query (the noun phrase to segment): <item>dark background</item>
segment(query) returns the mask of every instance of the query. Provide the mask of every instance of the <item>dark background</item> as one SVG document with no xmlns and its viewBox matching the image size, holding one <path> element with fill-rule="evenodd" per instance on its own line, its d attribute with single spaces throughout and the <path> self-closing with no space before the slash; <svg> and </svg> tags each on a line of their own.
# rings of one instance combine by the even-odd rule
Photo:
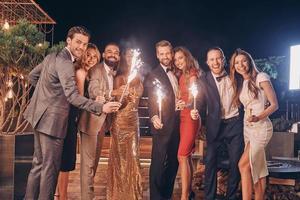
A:
<svg viewBox="0 0 300 200">
<path fill-rule="evenodd" d="M 54 34 L 54 42 L 64 40 L 68 29 L 72 26 L 77 25 L 84 25 L 91 31 L 92 35 L 91 41 L 97 44 L 102 52 L 106 43 L 114 41 L 124 46 L 127 45 L 141 48 L 143 53 L 145 62 L 152 65 L 156 63 L 154 44 L 161 39 L 168 39 L 174 46 L 183 45 L 190 49 L 193 55 L 203 64 L 205 60 L 205 53 L 208 47 L 219 46 L 224 49 L 226 55 L 229 57 L 235 48 L 242 48 L 250 52 L 254 58 L 261 58 L 271 56 L 285 56 L 289 57 L 289 45 L 300 44 L 300 1 L 296 0 L 276 1 L 219 1 L 183 0 L 179 1 L 175 0 L 160 0 L 145 1 L 141 0 L 137 1 L 115 0 L 108 1 L 96 0 L 75 1 L 67 0 L 38 0 L 36 1 L 57 23 Z"/>
</svg>

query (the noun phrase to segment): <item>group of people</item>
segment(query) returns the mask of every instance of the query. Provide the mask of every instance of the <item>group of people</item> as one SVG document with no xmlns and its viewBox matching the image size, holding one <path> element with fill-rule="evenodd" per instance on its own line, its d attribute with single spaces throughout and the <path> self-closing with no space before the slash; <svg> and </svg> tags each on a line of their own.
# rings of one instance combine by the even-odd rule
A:
<svg viewBox="0 0 300 200">
<path fill-rule="evenodd" d="M 132 53 L 131 49 L 126 49 L 121 53 L 119 45 L 115 43 L 106 44 L 102 55 L 96 45 L 89 43 L 90 33 L 83 27 L 73 27 L 69 30 L 66 40 L 67 46 L 59 52 L 50 54 L 28 74 L 30 82 L 35 88 L 33 95 L 24 116 L 34 129 L 34 153 L 32 165 L 27 184 L 25 199 L 66 200 L 69 171 L 75 170 L 76 155 L 77 131 L 80 136 L 80 167 L 81 199 L 85 200 L 94 199 L 94 180 L 100 156 L 104 134 L 109 131 L 111 135 L 111 142 L 107 175 L 107 200 L 139 200 L 143 198 L 142 178 L 139 157 L 139 132 L 138 109 L 139 100 L 145 88 L 148 99 L 148 109 L 151 122 L 152 146 L 149 182 L 151 200 L 171 200 L 178 167 L 180 168 L 182 186 L 181 191 L 181 200 L 195 199 L 195 194 L 192 190 L 193 173 L 192 156 L 195 150 L 195 140 L 202 125 L 206 127 L 207 147 L 205 157 L 205 199 L 216 200 L 218 160 L 218 148 L 223 144 L 227 146 L 229 161 L 229 174 L 226 199 L 237 199 L 237 191 L 241 180 L 243 199 L 250 200 L 254 189 L 256 199 L 263 199 L 266 185 L 267 167 L 264 149 L 272 135 L 272 125 L 268 117 L 278 108 L 276 96 L 268 75 L 258 70 L 250 54 L 238 48 L 231 57 L 229 71 L 225 69 L 226 60 L 222 49 L 215 47 L 208 50 L 206 62 L 210 70 L 204 73 L 189 50 L 181 46 L 173 48 L 170 42 L 163 40 L 156 44 L 156 55 L 159 63 L 145 78 L 138 74 L 130 83 L 127 91 L 128 76 L 131 69 Z M 159 82 L 164 95 L 162 99 L 163 111 L 159 110 L 154 82 Z M 194 99 L 189 89 L 194 84 L 199 89 L 194 108 Z"/>
</svg>

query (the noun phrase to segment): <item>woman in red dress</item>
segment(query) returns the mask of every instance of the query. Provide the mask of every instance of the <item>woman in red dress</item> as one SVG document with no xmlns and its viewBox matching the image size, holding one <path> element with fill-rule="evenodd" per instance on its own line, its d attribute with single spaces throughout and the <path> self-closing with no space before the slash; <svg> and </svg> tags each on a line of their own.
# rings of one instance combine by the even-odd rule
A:
<svg viewBox="0 0 300 200">
<path fill-rule="evenodd" d="M 189 90 L 190 86 L 196 81 L 198 77 L 199 71 L 195 65 L 195 60 L 189 51 L 189 50 L 184 47 L 175 47 L 174 50 L 174 62 L 176 67 L 180 73 L 179 78 L 179 90 L 178 101 L 176 105 L 177 109 L 180 109 L 180 142 L 178 152 L 178 159 L 181 173 L 182 185 L 182 191 L 181 200 L 185 200 L 194 199 L 194 193 L 192 190 L 192 185 L 193 169 L 191 156 L 195 149 L 195 141 L 197 134 L 198 129 L 200 124 L 198 120 L 193 120 L 190 115 L 191 108 L 193 104 L 193 98 Z"/>
</svg>

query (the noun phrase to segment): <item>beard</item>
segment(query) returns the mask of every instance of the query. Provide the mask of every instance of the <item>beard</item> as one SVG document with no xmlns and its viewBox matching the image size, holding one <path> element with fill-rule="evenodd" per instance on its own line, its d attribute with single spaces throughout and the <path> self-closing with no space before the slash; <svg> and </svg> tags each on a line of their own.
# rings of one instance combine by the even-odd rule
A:
<svg viewBox="0 0 300 200">
<path fill-rule="evenodd" d="M 162 59 L 164 60 L 160 60 L 160 63 L 165 66 L 171 66 L 171 60 L 167 59 Z"/>
<path fill-rule="evenodd" d="M 115 71 L 117 70 L 119 63 L 119 61 L 113 61 L 108 59 L 104 59 L 105 64 L 111 68 Z"/>
</svg>

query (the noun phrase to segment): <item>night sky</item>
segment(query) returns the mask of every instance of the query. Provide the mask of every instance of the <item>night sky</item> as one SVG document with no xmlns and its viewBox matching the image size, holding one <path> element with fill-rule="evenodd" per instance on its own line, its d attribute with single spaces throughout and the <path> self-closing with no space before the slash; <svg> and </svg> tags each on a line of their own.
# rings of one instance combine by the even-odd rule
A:
<svg viewBox="0 0 300 200">
<path fill-rule="evenodd" d="M 123 46 L 128 45 L 141 48 L 143 52 L 145 61 L 152 64 L 156 63 L 154 44 L 161 39 L 167 39 L 175 46 L 181 45 L 186 46 L 199 61 L 201 65 L 204 62 L 206 49 L 213 46 L 221 46 L 228 58 L 235 48 L 242 48 L 250 52 L 254 58 L 259 58 L 271 56 L 289 56 L 289 45 L 300 44 L 300 1 L 296 0 L 292 1 L 288 0 L 277 3 L 273 1 L 219 1 L 183 0 L 179 1 L 175 0 L 146 1 L 98 0 L 73 1 L 67 0 L 37 0 L 36 2 L 57 22 L 54 35 L 54 42 L 64 40 L 68 29 L 72 26 L 77 25 L 83 25 L 91 31 L 92 35 L 91 41 L 98 45 L 102 53 L 105 44 L 109 42 L 117 42 Z"/>
</svg>

